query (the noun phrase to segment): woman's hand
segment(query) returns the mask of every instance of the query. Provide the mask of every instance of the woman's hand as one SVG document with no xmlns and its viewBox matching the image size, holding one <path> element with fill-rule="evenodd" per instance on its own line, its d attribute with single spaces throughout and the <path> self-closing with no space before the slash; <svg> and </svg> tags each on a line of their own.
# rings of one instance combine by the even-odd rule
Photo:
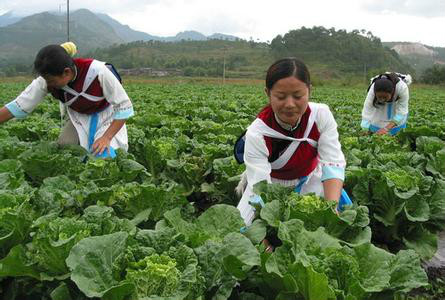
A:
<svg viewBox="0 0 445 300">
<path fill-rule="evenodd" d="M 393 122 L 389 122 L 386 126 L 380 129 L 376 132 L 379 136 L 380 135 L 388 134 L 390 130 L 396 126 L 397 125 Z"/>
<path fill-rule="evenodd" d="M 125 124 L 126 120 L 125 119 L 119 120 L 121 119 L 115 119 L 108 128 L 103 135 L 103 136 L 96 140 L 92 146 L 92 150 L 94 155 L 98 155 L 96 154 L 103 155 L 101 154 L 105 151 L 111 151 L 109 149 L 110 143 L 112 139 L 123 126 Z M 109 152 L 109 156 L 110 155 L 112 154 Z"/>
<path fill-rule="evenodd" d="M 380 135 L 384 135 L 388 133 L 389 130 L 388 129 L 384 127 L 384 128 L 379 129 L 376 133 L 376 134 Z"/>
<path fill-rule="evenodd" d="M 111 139 L 110 139 L 104 135 L 105 136 L 103 136 L 96 140 L 92 146 L 93 155 L 103 155 L 101 154 L 105 151 L 110 151 L 109 149 L 110 145 Z M 110 153 L 109 153 L 110 155 L 112 154 Z"/>
<path fill-rule="evenodd" d="M 274 248 L 267 239 L 263 239 L 262 243 L 265 248 L 264 252 L 267 253 L 272 253 L 274 250 Z"/>
</svg>

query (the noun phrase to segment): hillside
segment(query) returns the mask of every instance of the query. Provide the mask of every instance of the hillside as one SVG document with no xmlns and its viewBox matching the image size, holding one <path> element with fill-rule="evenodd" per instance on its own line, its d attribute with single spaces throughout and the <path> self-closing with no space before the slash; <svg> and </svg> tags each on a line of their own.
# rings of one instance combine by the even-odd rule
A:
<svg viewBox="0 0 445 300">
<path fill-rule="evenodd" d="M 226 75 L 234 77 L 262 77 L 267 67 L 273 61 L 268 44 L 262 43 L 255 43 L 242 40 L 234 41 L 213 39 L 215 40 L 209 40 L 195 41 L 185 40 L 178 42 L 142 41 L 113 46 L 109 48 L 99 49 L 88 54 L 98 59 L 111 62 L 120 69 L 145 68 L 170 69 L 179 69 L 184 75 L 195 76 L 222 76 L 224 56 L 226 63 Z"/>
<path fill-rule="evenodd" d="M 271 43 L 271 50 L 275 58 L 290 56 L 296 56 L 311 64 L 319 65 L 334 77 L 343 74 L 352 74 L 370 78 L 374 74 L 390 70 L 397 70 L 400 72 L 412 72 L 412 68 L 402 60 L 396 52 L 383 47 L 380 39 L 369 32 L 354 30 L 350 32 L 343 30 L 327 29 L 323 27 L 319 27 L 307 28 L 303 27 L 300 29 L 292 30 L 282 36 L 280 35 L 273 39 Z"/>
<path fill-rule="evenodd" d="M 418 76 L 422 75 L 425 70 L 432 67 L 434 64 L 445 65 L 445 48 L 441 47 L 433 47 L 425 45 L 418 43 L 396 42 L 387 42 L 382 44 L 383 45 L 397 52 L 402 59 L 412 66 L 415 71 L 415 74 Z"/>
<path fill-rule="evenodd" d="M 111 26 L 117 35 L 126 42 L 138 41 L 139 40 L 145 41 L 152 40 L 162 40 L 162 37 L 155 36 L 142 32 L 131 29 L 128 25 L 124 25 L 109 16 L 105 14 L 98 13 L 97 16 L 104 22 Z"/>
<path fill-rule="evenodd" d="M 342 78 L 349 76 L 369 78 L 376 73 L 391 70 L 416 74 L 409 65 L 420 66 L 419 58 L 412 58 L 401 53 L 409 53 L 407 46 L 399 46 L 392 50 L 387 48 L 395 45 L 387 46 L 369 32 L 356 30 L 349 32 L 321 27 L 305 28 L 291 30 L 282 36 L 275 37 L 270 44 L 241 40 L 234 36 L 218 33 L 208 36 L 196 31 L 184 31 L 169 37 L 161 37 L 134 30 L 128 26 L 124 25 L 105 14 L 97 14 L 85 9 L 74 11 L 70 16 L 70 39 L 77 44 L 80 56 L 90 56 L 112 62 L 121 69 L 144 68 L 176 69 L 175 74 L 180 73 L 192 76 L 221 76 L 225 57 L 227 76 L 238 77 L 262 77 L 268 65 L 276 59 L 285 56 L 296 56 L 302 59 L 310 66 L 316 76 L 324 78 Z M 0 73 L 12 74 L 29 71 L 36 53 L 44 45 L 64 42 L 66 38 L 66 16 L 58 14 L 46 12 L 29 16 L 6 26 L 0 27 Z M 12 23 L 13 14 L 0 15 L 0 21 Z M 442 52 L 419 45 L 431 53 Z M 422 66 L 432 64 L 421 62 Z M 426 56 L 431 60 L 434 55 Z"/>
<path fill-rule="evenodd" d="M 0 16 L 0 71 L 5 70 L 10 73 L 29 70 L 36 53 L 44 45 L 65 42 L 67 37 L 66 15 L 58 13 L 48 12 L 40 13 L 25 17 L 17 17 L 11 11 Z M 127 25 L 122 24 L 106 14 L 96 14 L 86 9 L 75 10 L 70 15 L 70 40 L 75 42 L 81 55 L 98 48 L 105 48 L 113 45 L 138 41 L 155 41 L 176 42 L 184 40 L 199 40 L 203 41 L 213 39 L 236 40 L 240 39 L 234 36 L 217 33 L 207 36 L 195 31 L 183 31 L 174 36 L 164 37 L 151 35 L 147 33 L 134 30 Z"/>
<path fill-rule="evenodd" d="M 12 24 L 15 23 L 21 19 L 21 17 L 16 16 L 11 12 L 7 12 L 1 15 L 0 16 L 0 27 L 7 26 Z"/>
<path fill-rule="evenodd" d="M 31 64 L 37 51 L 43 46 L 48 44 L 61 43 L 66 41 L 66 18 L 63 16 L 59 16 L 46 12 L 26 17 L 15 23 L 5 27 L 0 27 L 0 68 L 10 64 L 18 63 L 25 64 Z M 114 31 L 112 28 L 100 19 L 93 13 L 87 10 L 78 10 L 71 14 L 70 19 L 70 39 L 76 43 L 80 52 L 84 52 L 89 51 L 98 47 L 105 47 L 125 42 Z"/>
<path fill-rule="evenodd" d="M 209 36 L 207 36 L 199 32 L 195 31 L 186 31 L 180 32 L 174 36 L 165 37 L 152 35 L 144 32 L 134 30 L 127 25 L 124 25 L 107 15 L 98 13 L 97 16 L 103 21 L 112 27 L 116 34 L 121 38 L 127 43 L 137 41 L 149 41 L 151 40 L 156 41 L 173 42 L 177 42 L 183 40 L 201 40 L 217 39 L 228 40 L 237 40 L 240 38 L 233 36 L 220 33 L 215 33 Z"/>
<path fill-rule="evenodd" d="M 185 75 L 202 76 L 222 76 L 223 60 L 225 55 L 227 76 L 245 77 L 250 76 L 262 78 L 268 66 L 272 62 L 280 57 L 295 56 L 304 60 L 312 69 L 316 77 L 333 79 L 348 76 L 369 78 L 376 73 L 388 70 L 394 70 L 412 73 L 412 69 L 400 59 L 396 52 L 383 47 L 379 39 L 371 35 L 363 36 L 359 31 L 347 32 L 343 30 L 327 29 L 322 27 L 304 28 L 296 30 L 291 30 L 283 36 L 278 36 L 269 44 L 250 41 L 231 41 L 219 40 L 185 41 L 174 43 L 168 43 L 156 41 L 146 42 L 135 42 L 97 50 L 91 53 L 93 57 L 114 63 L 118 67 L 122 69 L 139 68 L 180 69 Z"/>
</svg>

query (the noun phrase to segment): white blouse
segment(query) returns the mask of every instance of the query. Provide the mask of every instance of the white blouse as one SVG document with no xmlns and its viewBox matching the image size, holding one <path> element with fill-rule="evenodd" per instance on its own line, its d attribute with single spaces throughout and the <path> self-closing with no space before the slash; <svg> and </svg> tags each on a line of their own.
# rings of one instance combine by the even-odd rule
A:
<svg viewBox="0 0 445 300">
<path fill-rule="evenodd" d="M 361 127 L 368 130 L 371 125 L 381 128 L 385 127 L 389 122 L 393 122 L 397 125 L 402 125 L 407 121 L 408 113 L 409 91 L 407 84 L 403 80 L 399 80 L 396 86 L 393 100 L 399 99 L 396 101 L 384 103 L 386 104 L 374 106 L 373 101 L 375 97 L 374 88 L 374 84 L 371 85 L 363 106 Z"/>
<path fill-rule="evenodd" d="M 323 172 L 322 180 L 336 178 L 344 180 L 344 171 L 346 164 L 339 140 L 337 128 L 337 124 L 328 106 L 324 104 L 314 103 L 310 102 L 311 114 L 315 113 L 314 127 L 316 125 L 320 133 L 320 137 L 316 146 L 318 152 L 320 164 Z M 271 164 L 268 160 L 269 154 L 264 137 L 264 133 L 256 126 L 252 126 L 254 123 L 247 129 L 246 135 L 244 159 L 246 166 L 246 170 L 248 183 L 251 187 L 258 182 L 265 180 L 270 183 L 272 181 L 270 174 L 272 169 Z M 279 138 L 294 140 L 293 138 L 280 136 Z"/>
<path fill-rule="evenodd" d="M 121 84 L 115 76 L 105 65 L 105 63 L 94 60 L 94 66 L 97 77 L 103 92 L 104 97 L 111 105 L 104 110 L 98 113 L 99 117 L 98 125 L 94 140 L 102 136 L 114 119 L 127 119 L 134 115 L 133 106 L 127 94 Z M 24 118 L 34 110 L 38 104 L 42 102 L 48 93 L 47 84 L 43 77 L 38 77 L 14 100 L 9 103 L 5 106 L 15 118 Z M 88 138 L 91 115 L 83 114 L 73 110 L 68 106 L 64 105 L 73 124 L 79 136 L 80 145 L 87 150 L 89 150 Z M 125 124 L 114 137 L 111 142 L 111 146 L 115 149 L 121 148 L 127 151 L 128 147 L 128 140 L 126 127 Z"/>
</svg>

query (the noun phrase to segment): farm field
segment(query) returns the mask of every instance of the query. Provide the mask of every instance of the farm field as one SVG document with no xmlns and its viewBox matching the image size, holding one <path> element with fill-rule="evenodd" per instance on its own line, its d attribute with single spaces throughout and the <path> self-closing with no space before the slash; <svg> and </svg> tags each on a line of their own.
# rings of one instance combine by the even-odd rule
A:
<svg viewBox="0 0 445 300">
<path fill-rule="evenodd" d="M 128 81 L 124 86 L 133 102 L 136 115 L 127 122 L 130 148 L 128 153 L 120 152 L 116 160 L 99 160 L 89 157 L 81 147 L 73 146 L 60 148 L 56 144 L 61 122 L 58 103 L 49 97 L 26 120 L 16 120 L 0 125 L 0 300 L 45 299 L 59 300 L 80 299 L 175 299 L 321 300 L 328 299 L 360 300 L 365 299 L 445 299 L 445 268 L 426 267 L 424 263 L 437 251 L 437 234 L 445 229 L 445 88 L 410 85 L 410 111 L 408 128 L 395 137 L 363 136 L 359 126 L 366 87 L 314 86 L 310 101 L 328 104 L 336 119 L 343 150 L 347 159 L 345 187 L 355 204 L 337 216 L 331 204 L 313 196 L 299 196 L 280 186 L 259 184 L 256 188 L 266 203 L 253 225 L 241 234 L 243 222 L 236 208 L 238 202 L 234 189 L 244 168 L 233 158 L 233 144 L 267 102 L 262 82 L 228 82 L 223 86 L 216 82 L 198 82 Z M 0 82 L 0 104 L 4 105 L 16 97 L 27 85 L 26 80 Z M 273 243 L 276 251 L 267 254 L 261 242 L 267 236 Z"/>
</svg>

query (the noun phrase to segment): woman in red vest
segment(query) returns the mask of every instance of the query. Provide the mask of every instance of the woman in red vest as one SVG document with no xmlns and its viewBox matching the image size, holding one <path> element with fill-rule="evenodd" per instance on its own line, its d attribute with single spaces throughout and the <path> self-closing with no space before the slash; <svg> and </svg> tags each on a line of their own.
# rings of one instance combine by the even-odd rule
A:
<svg viewBox="0 0 445 300">
<path fill-rule="evenodd" d="M 253 193 L 253 185 L 264 180 L 270 183 L 277 183 L 287 186 L 294 186 L 296 192 L 303 194 L 313 192 L 324 197 L 328 200 L 337 201 L 342 197 L 345 204 L 350 204 L 350 200 L 342 189 L 346 164 L 338 138 L 337 125 L 328 106 L 324 104 L 309 102 L 311 87 L 309 71 L 304 63 L 294 58 L 284 58 L 271 65 L 267 72 L 265 93 L 269 99 L 269 105 L 262 109 L 253 123 L 249 126 L 245 135 L 244 153 L 243 158 L 246 165 L 246 169 L 236 191 L 243 194 L 238 207 L 246 225 L 250 225 L 255 215 L 255 210 L 251 203 L 262 203 L 261 198 Z"/>
<path fill-rule="evenodd" d="M 62 46 L 56 45 L 49 45 L 41 49 L 35 58 L 34 65 L 35 70 L 39 75 L 17 98 L 0 109 L 0 124 L 12 118 L 24 118 L 35 109 L 38 104 L 43 101 L 45 96 L 50 92 L 61 104 L 62 111 L 67 111 L 69 120 L 63 129 L 59 140 L 59 144 L 79 144 L 94 155 L 101 157 L 115 157 L 115 150 L 119 148 L 128 150 L 128 139 L 125 125 L 126 119 L 134 115 L 132 104 L 115 73 L 103 62 L 92 59 L 70 57 L 75 53 L 75 44 L 69 43 Z"/>
</svg>

